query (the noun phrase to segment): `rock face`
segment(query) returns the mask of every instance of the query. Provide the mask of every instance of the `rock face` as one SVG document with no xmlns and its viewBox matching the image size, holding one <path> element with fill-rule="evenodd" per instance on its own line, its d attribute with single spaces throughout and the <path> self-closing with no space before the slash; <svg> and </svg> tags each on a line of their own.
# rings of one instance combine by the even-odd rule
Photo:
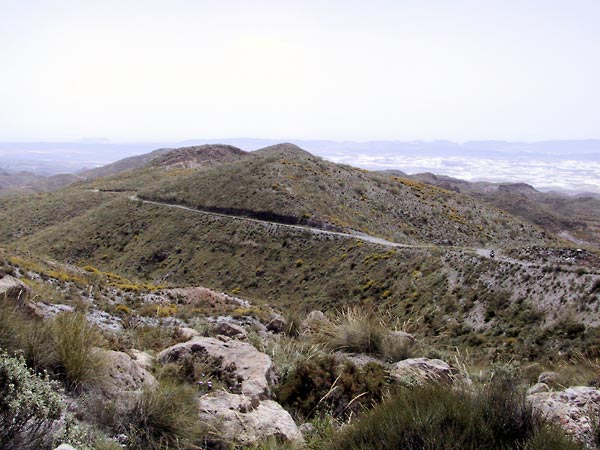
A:
<svg viewBox="0 0 600 450">
<path fill-rule="evenodd" d="M 451 384 L 454 382 L 454 378 L 453 369 L 445 362 L 439 359 L 417 358 L 410 358 L 393 364 L 392 375 L 398 379 L 416 379 L 417 382 L 443 382 Z"/>
<path fill-rule="evenodd" d="M 531 403 L 533 408 L 552 422 L 563 428 L 566 432 L 585 444 L 590 448 L 595 448 L 592 442 L 594 416 L 600 412 L 600 390 L 592 387 L 571 387 L 563 391 L 551 392 L 540 392 L 529 394 L 527 398 Z"/>
<path fill-rule="evenodd" d="M 0 299 L 8 299 L 21 302 L 26 300 L 29 296 L 30 291 L 29 287 L 22 282 L 18 279 L 10 275 L 6 275 L 0 279 Z"/>
<path fill-rule="evenodd" d="M 270 400 L 252 400 L 245 396 L 219 391 L 201 397 L 198 402 L 200 411 L 199 416 L 201 421 L 212 425 L 218 432 L 218 438 L 228 442 L 233 442 L 244 445 L 251 445 L 264 438 L 274 437 L 282 441 L 302 441 L 302 435 L 289 413 L 282 408 L 278 403 Z"/>
<path fill-rule="evenodd" d="M 144 367 L 125 353 L 116 351 L 102 350 L 102 354 L 108 361 L 107 373 L 108 379 L 106 390 L 109 393 L 128 391 L 136 391 L 141 389 L 147 385 L 156 385 L 157 381 L 154 376 L 147 371 Z"/>
<path fill-rule="evenodd" d="M 268 355 L 260 352 L 250 344 L 236 340 L 223 337 L 219 339 L 208 337 L 194 337 L 189 341 L 172 346 L 159 353 L 158 361 L 163 364 L 171 362 L 176 362 L 184 358 L 195 355 L 200 356 L 204 354 L 221 360 L 221 369 L 231 372 L 241 380 L 240 393 L 249 397 L 268 398 L 271 394 L 270 385 L 274 384 L 276 380 L 271 359 Z"/>
</svg>

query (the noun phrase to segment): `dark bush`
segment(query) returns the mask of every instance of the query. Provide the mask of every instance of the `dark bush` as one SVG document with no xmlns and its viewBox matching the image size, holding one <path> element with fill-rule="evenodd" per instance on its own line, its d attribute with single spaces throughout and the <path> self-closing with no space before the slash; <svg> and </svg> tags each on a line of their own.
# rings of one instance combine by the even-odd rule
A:
<svg viewBox="0 0 600 450">
<path fill-rule="evenodd" d="M 381 402 L 389 387 L 388 374 L 380 364 L 370 363 L 361 368 L 349 362 L 341 363 L 334 357 L 329 355 L 318 358 L 307 360 L 297 366 L 280 387 L 278 391 L 278 400 L 285 406 L 289 407 L 302 416 L 309 418 L 324 412 L 331 414 L 335 417 L 347 417 L 375 404 Z"/>
</svg>

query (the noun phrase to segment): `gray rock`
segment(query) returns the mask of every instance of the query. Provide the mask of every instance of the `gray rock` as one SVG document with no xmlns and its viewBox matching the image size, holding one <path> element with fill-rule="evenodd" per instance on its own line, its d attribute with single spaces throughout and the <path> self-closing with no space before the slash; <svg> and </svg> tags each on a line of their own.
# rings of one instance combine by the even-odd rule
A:
<svg viewBox="0 0 600 450">
<path fill-rule="evenodd" d="M 182 327 L 177 329 L 179 337 L 183 340 L 187 341 L 193 338 L 193 337 L 200 336 L 200 333 L 196 330 L 192 328 L 186 327 Z"/>
<path fill-rule="evenodd" d="M 271 394 L 270 385 L 274 384 L 276 380 L 272 362 L 269 356 L 259 351 L 251 344 L 221 336 L 219 339 L 210 337 L 194 337 L 190 341 L 177 344 L 166 349 L 159 353 L 158 360 L 162 364 L 178 361 L 185 357 L 195 354 L 201 355 L 205 354 L 222 360 L 220 368 L 233 372 L 241 381 L 241 393 L 249 397 L 268 398 Z"/>
<path fill-rule="evenodd" d="M 596 448 L 593 444 L 593 424 L 600 410 L 600 390 L 592 387 L 582 386 L 567 388 L 563 391 L 534 393 L 527 396 L 533 408 L 549 420 L 564 429 L 566 433 L 584 443 L 590 448 Z"/>
<path fill-rule="evenodd" d="M 282 408 L 279 404 L 271 400 L 253 401 L 243 395 L 233 394 L 222 391 L 218 391 L 201 397 L 198 401 L 200 420 L 218 430 L 217 439 L 229 442 L 233 442 L 246 446 L 252 445 L 265 438 L 273 437 L 285 441 L 303 441 L 302 435 L 289 413 Z"/>
<path fill-rule="evenodd" d="M 10 275 L 6 275 L 0 279 L 0 299 L 8 299 L 19 302 L 23 302 L 28 299 L 30 294 L 30 290 L 28 286 L 18 279 Z"/>
<path fill-rule="evenodd" d="M 287 326 L 287 322 L 285 318 L 279 314 L 273 313 L 270 318 L 266 325 L 266 329 L 275 333 L 282 333 L 286 330 Z"/>
<path fill-rule="evenodd" d="M 124 391 L 138 391 L 148 384 L 150 386 L 158 384 L 156 378 L 146 370 L 142 365 L 138 363 L 127 354 L 122 352 L 107 350 L 100 350 L 100 357 L 104 357 L 108 360 L 107 369 L 107 382 L 104 390 L 107 394 L 116 393 L 120 393 Z"/>
<path fill-rule="evenodd" d="M 230 337 L 235 337 L 238 339 L 247 337 L 246 331 L 241 326 L 229 321 L 222 320 L 217 323 L 212 331 L 216 334 Z"/>
<path fill-rule="evenodd" d="M 313 435 L 316 431 L 316 427 L 311 423 L 302 423 L 298 428 L 299 430 L 303 436 L 308 436 Z"/>
<path fill-rule="evenodd" d="M 132 348 L 128 350 L 128 354 L 137 365 L 147 371 L 151 370 L 155 358 L 146 352 L 141 351 Z"/>
<path fill-rule="evenodd" d="M 559 375 L 557 372 L 547 371 L 548 372 L 543 372 L 539 375 L 538 379 L 538 383 L 544 383 L 546 384 L 558 381 Z"/>
<path fill-rule="evenodd" d="M 329 323 L 329 321 L 323 312 L 318 310 L 312 310 L 306 317 L 302 322 L 300 327 L 302 333 L 313 333 L 325 324 Z"/>
<path fill-rule="evenodd" d="M 425 382 L 442 382 L 450 384 L 454 383 L 454 371 L 447 363 L 439 359 L 417 358 L 411 358 L 395 363 L 392 367 L 392 375 L 399 380 L 410 380 L 418 383 Z"/>
<path fill-rule="evenodd" d="M 550 387 L 545 383 L 541 383 L 539 382 L 531 386 L 527 391 L 527 395 L 530 395 L 543 392 L 547 392 L 550 391 Z"/>
<path fill-rule="evenodd" d="M 60 444 L 59 446 L 54 449 L 55 450 L 76 450 L 75 448 L 68 444 Z"/>
</svg>

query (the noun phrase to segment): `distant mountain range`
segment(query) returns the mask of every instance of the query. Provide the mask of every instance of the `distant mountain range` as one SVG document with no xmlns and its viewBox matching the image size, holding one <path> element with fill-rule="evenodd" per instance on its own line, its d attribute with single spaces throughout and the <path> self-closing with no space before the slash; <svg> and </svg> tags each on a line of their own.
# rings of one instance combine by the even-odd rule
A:
<svg viewBox="0 0 600 450">
<path fill-rule="evenodd" d="M 463 143 L 456 143 L 448 141 L 374 141 L 364 142 L 313 140 L 291 140 L 290 142 L 326 159 L 372 170 L 394 169 L 413 174 L 427 172 L 473 181 L 506 182 L 523 182 L 545 191 L 553 190 L 568 193 L 586 193 L 600 194 L 600 140 L 562 140 L 527 143 L 498 141 L 474 141 Z M 74 173 L 105 174 L 103 166 L 118 161 L 122 164 L 130 164 L 125 158 L 147 154 L 152 151 L 165 152 L 172 148 L 219 143 L 231 145 L 249 152 L 281 142 L 271 139 L 236 138 L 232 139 L 200 139 L 177 142 L 113 143 L 99 140 L 57 143 L 0 143 L 0 168 L 12 174 L 24 171 L 46 176 L 62 173 Z"/>
</svg>

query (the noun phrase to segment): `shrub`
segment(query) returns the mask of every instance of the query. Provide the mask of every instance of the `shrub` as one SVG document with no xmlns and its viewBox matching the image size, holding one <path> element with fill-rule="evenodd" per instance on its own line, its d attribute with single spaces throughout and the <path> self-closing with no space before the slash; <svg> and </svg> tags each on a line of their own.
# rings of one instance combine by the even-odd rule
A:
<svg viewBox="0 0 600 450">
<path fill-rule="evenodd" d="M 62 403 L 58 394 L 53 391 L 52 386 L 47 377 L 39 377 L 31 373 L 27 367 L 22 357 L 11 357 L 2 351 L 0 355 L 0 448 L 11 449 L 35 449 L 48 448 L 51 442 L 51 432 L 55 421 L 59 419 L 62 411 Z"/>
<path fill-rule="evenodd" d="M 480 389 L 459 390 L 439 385 L 430 385 L 414 388 L 402 388 L 392 397 L 336 436 L 324 447 L 330 450 L 387 449 L 419 450 L 424 449 L 473 449 L 510 449 L 514 448 L 537 449 L 547 448 L 568 450 L 583 448 L 566 439 L 563 433 L 550 427 L 535 415 L 525 400 L 524 393 L 514 387 L 514 379 L 499 377 Z M 548 447 L 543 446 L 547 441 Z"/>
<path fill-rule="evenodd" d="M 330 355 L 326 355 L 301 362 L 280 386 L 278 392 L 278 399 L 280 403 L 293 409 L 299 414 L 308 418 L 326 411 L 336 417 L 347 417 L 382 400 L 388 389 L 389 385 L 388 374 L 380 364 L 370 363 L 361 368 L 349 362 L 341 363 L 334 357 Z"/>
<path fill-rule="evenodd" d="M 190 386 L 181 385 L 170 383 L 165 380 L 157 387 L 146 387 L 140 396 L 135 399 L 132 409 L 122 418 L 121 425 L 122 431 L 128 436 L 128 449 L 156 450 L 163 449 L 185 449 L 190 448 L 203 436 L 203 430 L 199 423 L 195 389 Z"/>
</svg>

